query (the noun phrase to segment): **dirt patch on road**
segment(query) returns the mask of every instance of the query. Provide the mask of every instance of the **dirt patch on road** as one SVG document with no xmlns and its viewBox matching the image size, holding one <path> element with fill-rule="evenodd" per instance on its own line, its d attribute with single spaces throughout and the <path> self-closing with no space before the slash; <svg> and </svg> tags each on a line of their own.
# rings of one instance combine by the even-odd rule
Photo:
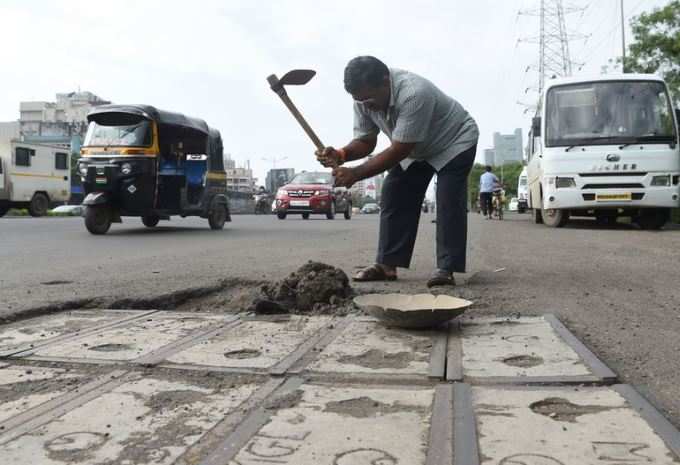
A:
<svg viewBox="0 0 680 465">
<path fill-rule="evenodd" d="M 349 284 L 349 279 L 344 271 L 327 264 L 310 261 L 284 279 L 280 281 L 264 285 L 261 290 L 263 294 L 259 300 L 254 302 L 254 310 L 260 313 L 309 313 L 322 314 L 326 313 L 343 314 L 347 313 L 351 307 L 349 300 L 352 294 L 352 290 Z"/>
<path fill-rule="evenodd" d="M 350 364 L 372 369 L 403 369 L 408 368 L 409 364 L 414 361 L 414 353 L 410 352 L 387 353 L 377 349 L 371 349 L 361 354 L 352 356 L 343 356 L 338 359 L 339 363 Z"/>
<path fill-rule="evenodd" d="M 541 357 L 525 355 L 519 355 L 506 358 L 501 361 L 510 366 L 522 368 L 529 368 L 541 365 L 545 362 Z"/>
<path fill-rule="evenodd" d="M 575 422 L 578 416 L 589 414 L 595 414 L 613 409 L 612 407 L 608 407 L 585 405 L 577 405 L 564 398 L 548 398 L 541 401 L 535 402 L 530 405 L 531 410 L 535 413 L 549 417 L 556 421 Z"/>
<path fill-rule="evenodd" d="M 367 397 L 362 397 L 327 403 L 324 411 L 338 414 L 342 416 L 348 416 L 356 418 L 371 418 L 380 415 L 384 415 L 405 412 L 412 412 L 423 413 L 425 409 L 418 407 L 406 405 L 402 405 L 398 403 L 392 405 L 383 403 Z"/>
</svg>

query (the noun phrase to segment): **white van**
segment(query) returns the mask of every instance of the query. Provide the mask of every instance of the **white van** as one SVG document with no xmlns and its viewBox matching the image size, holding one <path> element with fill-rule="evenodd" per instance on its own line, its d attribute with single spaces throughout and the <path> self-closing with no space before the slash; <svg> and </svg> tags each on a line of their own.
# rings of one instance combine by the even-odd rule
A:
<svg viewBox="0 0 680 465">
<path fill-rule="evenodd" d="M 603 222 L 615 221 L 618 216 L 628 216 L 643 229 L 660 229 L 668 221 L 671 209 L 680 206 L 680 150 L 678 138 L 678 117 L 665 83 L 659 76 L 639 74 L 601 75 L 592 79 L 574 78 L 554 79 L 547 84 L 529 136 L 529 162 L 528 166 L 529 208 L 533 209 L 534 221 L 553 227 L 562 227 L 571 216 L 591 216 Z"/>
<path fill-rule="evenodd" d="M 68 201 L 70 194 L 70 162 L 69 149 L 59 146 L 22 142 L 15 139 L 0 140 L 0 218 L 11 208 L 27 208 L 32 216 L 42 216 L 47 213 L 51 204 L 62 203 Z"/>
</svg>

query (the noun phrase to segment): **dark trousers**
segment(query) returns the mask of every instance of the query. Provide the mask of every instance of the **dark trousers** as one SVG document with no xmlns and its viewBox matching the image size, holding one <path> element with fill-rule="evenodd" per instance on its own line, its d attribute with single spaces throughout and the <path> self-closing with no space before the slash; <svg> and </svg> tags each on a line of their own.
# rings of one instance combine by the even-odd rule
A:
<svg viewBox="0 0 680 465">
<path fill-rule="evenodd" d="M 398 165 L 390 170 L 382 188 L 382 207 L 380 215 L 380 228 L 378 250 L 376 262 L 389 266 L 409 268 L 416 239 L 422 204 L 429 184 L 436 171 L 426 162 L 414 162 L 405 171 Z M 466 264 L 467 220 L 467 180 L 475 159 L 476 145 L 457 156 L 437 173 L 436 211 L 437 225 L 436 241 L 437 257 L 437 268 L 453 272 L 465 272 Z"/>
<path fill-rule="evenodd" d="M 492 196 L 492 192 L 481 192 L 480 195 L 480 201 L 483 215 L 491 216 L 493 212 Z"/>
</svg>

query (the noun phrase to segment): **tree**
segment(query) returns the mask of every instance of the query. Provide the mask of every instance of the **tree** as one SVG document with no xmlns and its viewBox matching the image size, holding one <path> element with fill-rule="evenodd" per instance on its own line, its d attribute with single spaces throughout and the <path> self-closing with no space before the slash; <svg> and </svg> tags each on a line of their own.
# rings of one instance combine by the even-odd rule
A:
<svg viewBox="0 0 680 465">
<path fill-rule="evenodd" d="M 643 13 L 630 21 L 634 38 L 634 42 L 629 47 L 630 54 L 626 58 L 624 64 L 627 71 L 646 73 L 659 73 L 667 82 L 676 102 L 680 104 L 680 0 L 673 0 L 663 7 L 656 9 L 649 13 Z"/>
</svg>

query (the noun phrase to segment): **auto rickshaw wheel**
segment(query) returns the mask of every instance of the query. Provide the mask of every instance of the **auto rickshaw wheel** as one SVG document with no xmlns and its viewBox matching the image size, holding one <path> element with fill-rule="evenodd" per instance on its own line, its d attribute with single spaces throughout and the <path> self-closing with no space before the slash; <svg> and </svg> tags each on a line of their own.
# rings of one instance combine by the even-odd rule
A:
<svg viewBox="0 0 680 465">
<path fill-rule="evenodd" d="M 346 220 L 350 220 L 352 216 L 352 204 L 349 202 L 347 202 L 347 206 L 345 211 L 344 213 L 344 217 Z"/>
<path fill-rule="evenodd" d="M 112 217 L 111 209 L 106 205 L 99 205 L 95 206 L 90 206 L 86 207 L 85 216 L 85 224 L 87 229 L 91 234 L 98 235 L 102 235 L 107 233 L 111 225 Z"/>
<path fill-rule="evenodd" d="M 145 226 L 149 228 L 153 228 L 153 227 L 157 226 L 161 218 L 155 215 L 149 215 L 147 216 L 142 216 L 142 221 Z"/>
<path fill-rule="evenodd" d="M 227 214 L 226 207 L 223 205 L 219 204 L 214 206 L 208 217 L 209 225 L 212 230 L 222 230 L 226 221 Z"/>
</svg>

